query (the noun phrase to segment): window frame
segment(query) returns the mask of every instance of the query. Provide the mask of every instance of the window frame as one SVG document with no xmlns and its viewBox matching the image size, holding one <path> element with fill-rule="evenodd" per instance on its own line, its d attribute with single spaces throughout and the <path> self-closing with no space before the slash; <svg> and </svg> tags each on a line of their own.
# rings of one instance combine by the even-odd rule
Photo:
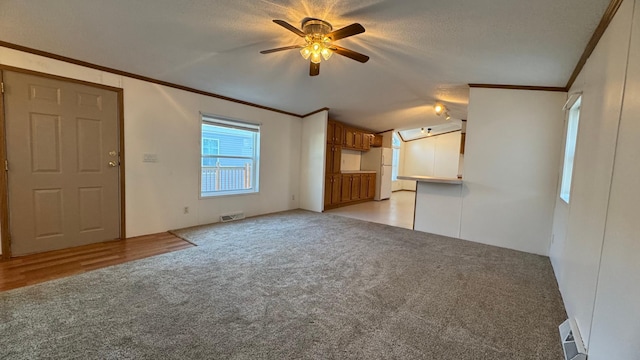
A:
<svg viewBox="0 0 640 360">
<path fill-rule="evenodd" d="M 260 194 L 260 145 L 261 131 L 262 124 L 250 122 L 212 114 L 200 113 L 199 146 L 199 156 L 198 193 L 199 199 L 209 199 L 227 196 L 234 196 Z M 202 182 L 203 178 L 203 158 L 247 159 L 251 159 L 253 166 L 251 177 L 251 182 L 253 185 L 250 189 L 232 190 L 221 190 L 217 191 L 203 192 Z M 218 139 L 218 154 L 210 155 L 203 154 L 203 125 L 208 125 L 253 132 L 253 153 L 251 156 L 239 155 L 221 155 L 221 145 Z"/>
<path fill-rule="evenodd" d="M 575 161 L 577 146 L 580 123 L 580 119 L 582 103 L 582 96 L 579 96 L 568 110 L 567 123 L 565 137 L 565 142 L 562 167 L 559 190 L 559 198 L 568 205 L 570 203 L 573 181 L 573 176 L 575 169 Z"/>
</svg>

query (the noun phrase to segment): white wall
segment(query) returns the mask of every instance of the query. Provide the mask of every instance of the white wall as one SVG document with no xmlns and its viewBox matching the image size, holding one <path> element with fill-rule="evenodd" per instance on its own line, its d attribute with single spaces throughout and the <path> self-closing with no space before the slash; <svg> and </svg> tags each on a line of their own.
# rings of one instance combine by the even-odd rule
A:
<svg viewBox="0 0 640 360">
<path fill-rule="evenodd" d="M 554 215 L 554 242 L 550 248 L 550 254 L 569 317 L 575 318 L 585 345 L 589 347 L 593 313 L 598 281 L 606 218 L 616 146 L 623 94 L 634 1 L 625 1 L 589 59 L 570 92 L 583 91 L 570 200 L 569 206 L 556 196 L 556 211 Z M 558 156 L 561 161 L 563 151 L 559 151 Z"/>
<path fill-rule="evenodd" d="M 360 151 L 356 151 L 352 150 L 342 149 L 341 152 L 341 171 L 360 170 L 362 154 Z"/>
<path fill-rule="evenodd" d="M 551 237 L 552 217 L 557 185 L 558 155 L 561 151 L 564 114 L 562 107 L 566 99 L 566 93 L 554 92 L 471 88 L 470 95 L 466 140 L 461 235 L 463 239 L 544 255 L 548 254 Z"/>
<path fill-rule="evenodd" d="M 640 191 L 637 186 L 640 176 L 640 143 L 640 64 L 640 2 L 636 1 L 634 15 L 632 36 L 623 106 L 620 124 L 607 218 L 593 320 L 589 356 L 593 360 L 618 359 L 640 359 L 640 271 L 640 223 L 637 218 L 640 213 Z"/>
<path fill-rule="evenodd" d="M 328 121 L 328 111 L 326 110 L 320 112 L 306 117 L 302 119 L 301 153 L 300 164 L 300 208 L 321 213 L 324 209 L 324 192 L 325 176 L 326 136 Z"/>
<path fill-rule="evenodd" d="M 551 258 L 568 312 L 578 323 L 582 337 L 588 347 L 589 359 L 599 360 L 616 359 L 638 359 L 640 352 L 640 311 L 640 251 L 638 214 L 640 210 L 640 190 L 638 186 L 640 147 L 640 56 L 640 14 L 638 1 L 625 0 L 580 75 L 571 91 L 583 91 L 583 95 L 572 187 L 569 206 L 556 206 L 554 229 L 566 229 L 566 235 L 556 234 L 556 240 L 551 248 Z"/>
<path fill-rule="evenodd" d="M 457 177 L 459 165 L 459 155 L 461 136 L 461 132 L 456 132 L 447 134 L 429 137 L 403 143 L 400 158 L 402 165 L 400 174 L 407 176 L 430 176 L 454 178 Z M 415 181 L 409 181 L 403 180 L 403 189 L 408 190 L 416 190 L 416 186 Z"/>
<path fill-rule="evenodd" d="M 124 93 L 126 188 L 126 217 L 128 237 L 218 221 L 219 215 L 240 209 L 250 216 L 298 208 L 299 178 L 300 174 L 301 122 L 299 118 L 141 81 L 5 48 L 0 47 L 0 63 L 6 65 L 122 88 Z M 262 124 L 260 158 L 260 192 L 256 194 L 199 199 L 199 169 L 200 111 L 208 113 Z M 154 153 L 158 155 L 158 163 L 142 163 L 143 153 Z M 182 214 L 185 206 L 190 206 L 190 214 Z"/>
</svg>

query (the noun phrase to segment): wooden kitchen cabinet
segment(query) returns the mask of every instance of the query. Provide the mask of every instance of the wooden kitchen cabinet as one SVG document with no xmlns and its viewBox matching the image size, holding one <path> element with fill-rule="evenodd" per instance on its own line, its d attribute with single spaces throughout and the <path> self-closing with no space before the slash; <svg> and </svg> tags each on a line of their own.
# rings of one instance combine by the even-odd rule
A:
<svg viewBox="0 0 640 360">
<path fill-rule="evenodd" d="M 360 131 L 356 130 L 355 132 L 354 130 L 354 149 L 358 150 L 362 150 L 363 148 L 363 141 L 364 133 Z"/>
<path fill-rule="evenodd" d="M 325 160 L 326 175 L 340 173 L 341 157 L 341 147 L 331 144 L 327 144 Z"/>
<path fill-rule="evenodd" d="M 333 120 L 329 120 L 327 126 L 327 132 L 325 166 L 325 187 L 324 198 L 325 210 L 342 206 L 348 205 L 373 199 L 375 190 L 375 174 L 361 173 L 355 173 L 341 174 L 342 149 L 361 151 L 368 151 L 370 148 L 375 137 L 371 132 L 353 127 Z"/>
<path fill-rule="evenodd" d="M 367 198 L 370 199 L 374 199 L 375 195 L 376 185 L 376 174 L 368 174 L 369 176 Z"/>
<path fill-rule="evenodd" d="M 333 121 L 329 119 L 327 129 L 327 144 L 343 145 L 344 139 L 343 131 L 344 125 L 338 122 Z"/>
<path fill-rule="evenodd" d="M 342 202 L 341 199 L 341 184 L 342 186 L 341 180 L 342 176 L 340 174 L 334 175 L 336 174 L 326 176 L 325 181 L 325 195 L 324 199 L 325 207 L 330 207 L 333 205 L 338 205 Z"/>
<path fill-rule="evenodd" d="M 360 184 L 360 198 L 363 199 L 368 199 L 369 183 L 369 174 L 363 174 L 361 175 Z"/>
<path fill-rule="evenodd" d="M 365 133 L 364 135 L 363 133 L 363 150 L 366 151 L 370 150 L 371 144 L 373 137 L 373 136 L 374 135 Z"/>
<path fill-rule="evenodd" d="M 355 130 L 351 128 L 345 128 L 344 131 L 344 139 L 343 144 L 344 148 L 349 149 L 354 149 L 355 145 Z"/>
<path fill-rule="evenodd" d="M 350 202 L 351 200 L 351 186 L 352 176 L 350 175 L 345 175 L 343 174 L 341 178 L 341 195 L 340 199 L 342 203 Z"/>
<path fill-rule="evenodd" d="M 360 200 L 361 198 L 360 192 L 361 188 L 361 174 L 352 174 L 351 177 L 351 200 L 353 201 Z"/>
<path fill-rule="evenodd" d="M 350 173 L 346 174 L 328 174 L 325 179 L 325 192 L 324 196 L 325 210 L 358 203 L 373 200 L 375 194 L 376 178 L 376 174 L 366 173 Z"/>
</svg>

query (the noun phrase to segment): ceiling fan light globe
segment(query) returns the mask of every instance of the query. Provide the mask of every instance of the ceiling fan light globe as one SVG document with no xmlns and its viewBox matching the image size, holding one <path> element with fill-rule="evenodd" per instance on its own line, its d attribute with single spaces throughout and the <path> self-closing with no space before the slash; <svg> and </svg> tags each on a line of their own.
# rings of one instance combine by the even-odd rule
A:
<svg viewBox="0 0 640 360">
<path fill-rule="evenodd" d="M 318 64 L 320 63 L 322 58 L 319 52 L 313 52 L 310 58 L 311 62 Z"/>
<path fill-rule="evenodd" d="M 307 47 L 300 49 L 300 53 L 305 60 L 309 59 L 309 56 L 310 58 L 312 51 Z"/>
<path fill-rule="evenodd" d="M 321 52 L 320 52 L 324 60 L 329 60 L 333 53 L 334 52 L 327 48 L 323 48 Z"/>
</svg>

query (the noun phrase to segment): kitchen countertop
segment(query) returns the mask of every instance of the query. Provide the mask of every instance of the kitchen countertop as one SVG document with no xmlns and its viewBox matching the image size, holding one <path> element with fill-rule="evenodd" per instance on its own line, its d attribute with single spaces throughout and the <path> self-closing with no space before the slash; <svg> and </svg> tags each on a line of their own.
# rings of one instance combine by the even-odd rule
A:
<svg viewBox="0 0 640 360">
<path fill-rule="evenodd" d="M 401 180 L 408 180 L 422 182 L 436 183 L 449 184 L 463 184 L 463 179 L 453 178 L 432 177 L 428 176 L 398 176 L 397 178 Z"/>
<path fill-rule="evenodd" d="M 351 174 L 364 173 L 373 174 L 377 173 L 376 171 L 360 170 L 343 170 L 342 169 L 341 174 Z"/>
</svg>

